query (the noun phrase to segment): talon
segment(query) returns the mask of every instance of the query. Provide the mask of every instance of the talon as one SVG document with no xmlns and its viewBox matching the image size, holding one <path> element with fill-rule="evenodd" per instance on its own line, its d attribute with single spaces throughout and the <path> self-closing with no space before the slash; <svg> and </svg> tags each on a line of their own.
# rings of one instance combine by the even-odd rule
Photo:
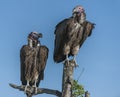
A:
<svg viewBox="0 0 120 97">
<path fill-rule="evenodd" d="M 26 94 L 28 85 L 26 85 L 24 91 L 25 95 Z"/>
<path fill-rule="evenodd" d="M 79 66 L 75 60 L 76 59 L 72 59 L 72 61 L 74 64 L 75 69 L 76 67 L 80 67 Z"/>
<path fill-rule="evenodd" d="M 63 64 L 66 64 L 66 61 L 68 66 L 69 62 L 69 59 L 67 54 L 66 57 L 66 58 L 63 62 Z"/>
<path fill-rule="evenodd" d="M 69 66 L 69 60 L 64 60 L 63 63 L 64 64 L 67 66 Z"/>
<path fill-rule="evenodd" d="M 33 86 L 34 88 L 34 94 L 37 94 L 37 84 L 36 86 L 37 80 L 35 80 L 35 82 Z"/>
<path fill-rule="evenodd" d="M 25 86 L 24 93 L 28 92 L 27 91 L 27 89 L 29 85 L 29 81 L 27 81 L 27 85 Z"/>
<path fill-rule="evenodd" d="M 37 87 L 35 86 L 33 86 L 34 90 L 34 94 L 37 94 Z"/>
<path fill-rule="evenodd" d="M 37 87 L 35 87 L 35 94 L 37 94 Z"/>
</svg>

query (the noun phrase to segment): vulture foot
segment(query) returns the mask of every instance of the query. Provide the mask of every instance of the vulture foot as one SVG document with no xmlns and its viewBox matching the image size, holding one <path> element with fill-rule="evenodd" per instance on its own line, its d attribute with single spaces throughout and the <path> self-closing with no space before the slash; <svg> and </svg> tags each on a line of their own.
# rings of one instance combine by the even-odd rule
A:
<svg viewBox="0 0 120 97">
<path fill-rule="evenodd" d="M 75 69 L 76 67 L 80 67 L 79 66 L 75 60 L 73 59 L 71 60 L 74 64 Z"/>
<path fill-rule="evenodd" d="M 29 85 L 26 85 L 24 91 L 25 95 L 27 93 L 27 89 Z"/>
<path fill-rule="evenodd" d="M 34 94 L 37 94 L 37 88 L 36 84 L 34 85 L 33 86 L 34 90 Z"/>
<path fill-rule="evenodd" d="M 67 59 L 62 63 L 65 64 L 68 66 L 69 66 L 69 60 Z"/>
</svg>

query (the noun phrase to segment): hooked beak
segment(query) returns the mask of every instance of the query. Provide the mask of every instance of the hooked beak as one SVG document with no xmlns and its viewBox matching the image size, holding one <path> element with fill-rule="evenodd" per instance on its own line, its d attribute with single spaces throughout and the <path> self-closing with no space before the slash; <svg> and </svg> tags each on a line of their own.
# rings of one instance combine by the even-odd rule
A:
<svg viewBox="0 0 120 97">
<path fill-rule="evenodd" d="M 41 38 L 42 38 L 42 33 L 38 33 L 38 37 Z"/>
</svg>

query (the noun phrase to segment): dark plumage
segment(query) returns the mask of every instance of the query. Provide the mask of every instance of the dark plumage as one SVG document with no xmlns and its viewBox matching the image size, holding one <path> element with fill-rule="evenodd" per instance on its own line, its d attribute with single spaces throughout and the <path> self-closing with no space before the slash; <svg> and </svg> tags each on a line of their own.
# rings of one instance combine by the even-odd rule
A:
<svg viewBox="0 0 120 97">
<path fill-rule="evenodd" d="M 73 60 L 74 59 L 75 61 L 75 56 L 76 56 L 79 50 L 79 49 L 82 45 L 88 36 L 90 36 L 92 32 L 93 27 L 94 29 L 94 24 L 90 22 L 85 20 L 86 19 L 86 15 L 83 8 L 80 6 L 78 6 L 73 9 L 73 16 L 64 20 L 57 24 L 55 31 L 55 36 L 54 53 L 54 61 L 58 63 L 64 61 L 66 59 L 67 61 L 69 56 L 74 56 Z"/>
<path fill-rule="evenodd" d="M 45 46 L 39 44 L 41 43 L 37 40 L 39 39 L 34 37 L 34 35 L 31 39 L 30 35 L 32 34 L 29 34 L 28 39 L 28 45 L 26 45 L 22 46 L 21 51 L 20 49 L 20 54 L 21 70 L 21 79 L 22 85 L 26 85 L 26 86 L 25 90 L 27 87 L 27 86 L 36 87 L 38 87 L 40 82 L 40 81 L 44 79 L 44 71 L 46 64 L 48 56 L 48 52 L 49 52 L 48 48 Z M 26 90 L 24 91 L 26 92 Z"/>
</svg>

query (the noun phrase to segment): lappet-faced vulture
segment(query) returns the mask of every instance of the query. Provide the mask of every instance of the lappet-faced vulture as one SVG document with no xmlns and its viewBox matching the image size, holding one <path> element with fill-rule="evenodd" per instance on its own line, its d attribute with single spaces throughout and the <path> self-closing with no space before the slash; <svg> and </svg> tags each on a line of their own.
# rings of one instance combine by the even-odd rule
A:
<svg viewBox="0 0 120 97">
<path fill-rule="evenodd" d="M 35 32 L 31 32 L 28 36 L 28 43 L 27 45 L 23 45 L 20 51 L 20 55 L 21 71 L 21 79 L 20 77 L 23 86 L 24 84 L 25 86 L 25 93 L 28 86 L 35 87 L 35 92 L 37 92 L 37 88 L 39 85 L 40 81 L 44 79 L 44 72 L 46 65 L 46 64 L 48 57 L 48 53 L 49 51 L 47 47 L 43 45 L 40 44 L 39 38 L 43 37 L 42 36 L 42 34 L 40 33 Z"/>
<path fill-rule="evenodd" d="M 54 53 L 53 58 L 56 63 L 57 63 L 67 60 L 67 61 L 69 60 L 69 56 L 73 56 L 73 60 L 74 60 L 76 64 L 75 57 L 77 55 L 80 48 L 86 39 L 86 38 L 90 36 L 94 27 L 94 23 L 92 23 L 86 20 L 86 16 L 84 8 L 81 6 L 79 5 L 75 7 L 72 12 L 72 16 L 69 18 L 65 19 L 56 25 L 55 32 L 54 31 L 55 37 L 54 49 Z"/>
</svg>

